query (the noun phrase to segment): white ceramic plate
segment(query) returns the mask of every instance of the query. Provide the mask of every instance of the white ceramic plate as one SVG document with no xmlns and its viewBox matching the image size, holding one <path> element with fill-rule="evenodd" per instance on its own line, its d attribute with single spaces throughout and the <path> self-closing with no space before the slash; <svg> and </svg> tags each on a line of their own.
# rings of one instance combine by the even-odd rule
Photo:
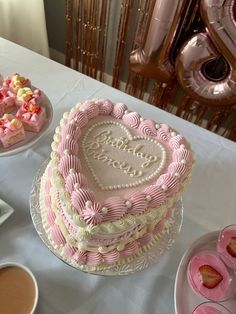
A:
<svg viewBox="0 0 236 314">
<path fill-rule="evenodd" d="M 42 104 L 46 109 L 46 115 L 47 119 L 43 126 L 42 130 L 38 133 L 25 131 L 26 136 L 25 140 L 24 140 L 13 145 L 7 148 L 2 148 L 4 147 L 0 146 L 0 157 L 12 155 L 20 152 L 28 148 L 40 140 L 41 137 L 45 134 L 49 127 L 51 123 L 53 115 L 53 109 L 50 101 L 46 95 L 44 93 Z"/>
<path fill-rule="evenodd" d="M 0 226 L 7 218 L 11 217 L 10 216 L 14 211 L 14 209 L 8 204 L 1 199 L 0 200 Z"/>
<path fill-rule="evenodd" d="M 14 262 L 8 262 L 10 263 L 6 263 L 0 264 L 0 270 L 1 268 L 12 267 L 18 267 L 22 269 L 29 274 L 34 284 L 35 292 L 35 297 L 34 301 L 33 306 L 30 313 L 28 314 L 34 314 L 38 303 L 38 295 L 39 295 L 37 282 L 36 279 L 33 274 L 29 268 L 21 264 Z"/>
<path fill-rule="evenodd" d="M 198 304 L 208 300 L 203 297 L 197 295 L 190 287 L 187 280 L 187 270 L 188 264 L 191 258 L 201 250 L 216 249 L 216 245 L 217 241 L 220 231 L 216 231 L 207 234 L 201 237 L 192 244 L 190 248 L 186 251 L 181 260 L 177 271 L 175 283 L 175 289 L 174 293 L 175 299 L 175 310 L 176 314 L 191 314 Z M 235 297 L 227 301 L 220 303 L 227 308 L 233 313 L 236 313 L 235 308 L 236 310 L 236 299 Z"/>
</svg>

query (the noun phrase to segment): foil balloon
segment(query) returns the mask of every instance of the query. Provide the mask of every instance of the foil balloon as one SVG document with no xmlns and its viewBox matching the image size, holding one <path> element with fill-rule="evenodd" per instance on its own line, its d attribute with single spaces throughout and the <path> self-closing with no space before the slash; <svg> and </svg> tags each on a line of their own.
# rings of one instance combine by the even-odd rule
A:
<svg viewBox="0 0 236 314">
<path fill-rule="evenodd" d="M 174 72 L 174 67 L 170 59 L 171 50 L 176 34 L 178 27 L 183 24 L 184 17 L 186 14 L 186 9 L 192 1 L 186 0 L 156 0 L 149 27 L 144 41 L 143 46 L 131 52 L 130 57 L 130 66 L 131 70 L 144 76 L 164 82 L 168 82 L 171 78 Z"/>
<path fill-rule="evenodd" d="M 234 19 L 234 15 L 233 11 L 235 6 L 235 0 L 202 0 L 200 3 L 200 10 L 202 19 L 206 27 L 206 32 L 197 34 L 190 38 L 183 46 L 179 52 L 176 62 L 176 71 L 178 80 L 184 90 L 189 96 L 203 104 L 215 106 L 228 105 L 232 105 L 236 100 L 236 25 Z"/>
</svg>

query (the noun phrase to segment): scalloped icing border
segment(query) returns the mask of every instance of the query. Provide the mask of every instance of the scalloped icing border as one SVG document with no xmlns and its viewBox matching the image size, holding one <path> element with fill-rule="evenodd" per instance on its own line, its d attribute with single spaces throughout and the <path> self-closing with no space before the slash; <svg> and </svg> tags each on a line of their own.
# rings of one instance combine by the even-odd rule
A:
<svg viewBox="0 0 236 314">
<path fill-rule="evenodd" d="M 163 228 L 161 232 L 154 236 L 152 240 L 148 244 L 144 245 L 137 249 L 137 251 L 130 256 L 126 257 L 121 257 L 117 262 L 113 264 L 109 264 L 103 263 L 97 266 L 92 266 L 76 263 L 73 259 L 66 256 L 63 251 L 63 246 L 55 245 L 50 236 L 50 227 L 46 219 L 46 210 L 44 206 L 42 206 L 43 202 L 42 189 L 40 189 L 40 193 L 39 197 L 41 214 L 43 227 L 50 243 L 56 252 L 53 254 L 59 255 L 61 259 L 67 263 L 72 266 L 80 269 L 86 272 L 98 272 L 111 271 L 115 268 L 132 262 L 151 249 L 160 239 L 165 233 L 168 228 L 175 222 L 173 218 L 174 214 L 174 211 L 172 215 L 165 223 Z M 42 184 L 43 178 L 46 176 L 43 176 L 41 183 Z"/>
<path fill-rule="evenodd" d="M 166 213 L 172 206 L 165 211 L 159 212 L 159 216 L 158 216 L 149 223 L 143 222 L 143 227 L 138 231 L 133 230 L 134 234 L 129 237 L 129 239 L 125 240 L 124 239 L 119 241 L 114 244 L 93 246 L 87 245 L 82 241 L 83 245 L 81 247 L 78 243 L 78 239 L 74 238 L 76 237 L 68 231 L 64 221 L 60 216 L 60 211 L 58 207 L 55 194 L 54 195 L 53 186 L 50 191 L 52 204 L 56 204 L 51 206 L 51 210 L 55 213 L 56 216 L 55 223 L 59 226 L 64 237 L 69 244 L 81 250 L 84 250 L 92 252 L 108 253 L 114 249 L 118 250 L 118 246 L 122 245 L 124 246 L 135 240 L 137 240 L 141 237 L 146 233 L 151 226 L 155 227 L 155 225 L 161 221 L 165 216 Z M 48 179 L 45 172 L 41 180 L 40 193 L 40 208 L 46 208 L 44 201 L 45 194 L 44 189 L 45 184 L 47 179 Z M 54 205 L 57 209 L 55 211 Z M 84 236 L 83 239 L 87 239 Z M 47 167 L 45 171 L 47 171 Z"/>
</svg>

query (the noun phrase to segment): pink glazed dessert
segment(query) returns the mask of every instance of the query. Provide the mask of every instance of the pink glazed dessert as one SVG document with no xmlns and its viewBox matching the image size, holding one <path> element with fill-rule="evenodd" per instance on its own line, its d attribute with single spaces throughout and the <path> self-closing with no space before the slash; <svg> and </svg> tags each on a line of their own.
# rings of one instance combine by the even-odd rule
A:
<svg viewBox="0 0 236 314">
<path fill-rule="evenodd" d="M 199 253 L 192 258 L 189 263 L 188 268 L 187 275 L 189 284 L 194 291 L 210 300 L 215 301 L 222 301 L 228 299 L 232 295 L 233 291 L 232 283 L 233 279 L 227 268 L 216 252 L 212 251 L 205 251 Z"/>
<path fill-rule="evenodd" d="M 216 303 L 206 302 L 205 302 L 196 307 L 192 314 L 230 314 L 231 312 L 225 308 L 225 307 L 221 305 Z"/>
<path fill-rule="evenodd" d="M 46 119 L 46 111 L 44 107 L 39 106 L 32 103 L 25 103 L 25 104 L 21 106 L 21 108 L 17 111 L 16 116 L 23 124 L 24 128 L 26 131 L 35 132 L 39 132 L 42 128 Z"/>
<path fill-rule="evenodd" d="M 22 76 L 21 76 L 17 73 L 13 73 L 13 74 L 3 81 L 3 87 L 7 88 L 12 91 L 12 92 L 17 93 L 18 90 L 23 87 L 30 87 L 31 85 L 31 84 L 30 80 Z"/>
<path fill-rule="evenodd" d="M 235 270 L 236 270 L 236 225 L 232 225 L 223 229 L 219 236 L 217 246 L 217 250 L 221 256 L 221 257 L 227 266 Z"/>
<path fill-rule="evenodd" d="M 5 113 L 9 113 L 13 111 L 16 107 L 16 97 L 13 93 L 8 90 L 4 88 L 0 88 L 0 115 Z"/>
<path fill-rule="evenodd" d="M 30 103 L 36 105 L 40 105 L 42 100 L 43 94 L 39 89 L 32 90 L 31 88 L 27 87 L 22 87 L 24 88 L 20 88 L 17 93 L 17 105 L 20 106 L 21 106 L 26 103 Z"/>
<path fill-rule="evenodd" d="M 23 126 L 23 124 L 11 114 L 5 114 L 0 120 L 0 140 L 4 148 L 6 148 L 15 144 L 25 139 L 25 134 Z"/>
</svg>

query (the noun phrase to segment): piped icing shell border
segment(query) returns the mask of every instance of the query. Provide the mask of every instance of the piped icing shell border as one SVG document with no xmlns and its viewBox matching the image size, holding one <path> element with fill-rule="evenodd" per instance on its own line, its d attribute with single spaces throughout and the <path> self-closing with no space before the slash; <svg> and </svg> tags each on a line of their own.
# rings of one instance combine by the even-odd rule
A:
<svg viewBox="0 0 236 314">
<path fill-rule="evenodd" d="M 72 108 L 71 112 L 66 112 L 60 122 L 60 126 L 56 128 L 51 154 L 53 179 L 60 195 L 63 207 L 68 217 L 76 225 L 90 233 L 98 233 L 103 230 L 109 229 L 109 233 L 117 229 L 124 229 L 124 218 L 130 218 L 133 224 L 136 220 L 140 220 L 142 214 L 147 214 L 147 209 L 152 208 L 156 211 L 163 206 L 168 208 L 178 199 L 187 181 L 191 174 L 194 163 L 193 156 L 191 149 L 185 138 L 165 124 L 160 124 L 148 119 L 144 119 L 137 112 L 128 112 L 125 104 L 119 103 L 113 104 L 110 100 L 104 99 L 92 101 L 87 101 Z M 89 187 L 86 178 L 82 172 L 79 158 L 75 154 L 75 145 L 81 134 L 81 129 L 86 126 L 89 121 L 99 115 L 114 117 L 119 120 L 125 125 L 136 130 L 143 136 L 147 136 L 154 140 L 158 140 L 162 145 L 167 145 L 172 153 L 172 161 L 169 165 L 167 171 L 160 176 L 155 183 L 136 194 L 124 196 L 124 198 L 117 197 L 115 201 L 109 199 L 105 200 L 101 203 L 96 202 L 94 193 Z M 110 228 L 106 228 L 108 224 Z"/>
<path fill-rule="evenodd" d="M 141 241 L 138 246 L 136 241 L 134 241 L 125 245 L 120 252 L 115 250 L 108 252 L 103 252 L 103 253 L 88 251 L 81 251 L 71 246 L 63 235 L 63 231 L 61 226 L 57 225 L 59 222 L 56 217 L 51 214 L 50 207 L 56 205 L 51 202 L 47 203 L 45 197 L 43 187 L 40 190 L 40 204 L 42 221 L 49 240 L 53 245 L 57 252 L 67 262 L 74 266 L 86 271 L 103 271 L 111 269 L 118 266 L 123 265 L 132 261 L 143 254 L 150 249 L 156 244 L 168 228 L 174 223 L 173 217 L 173 209 L 170 209 L 170 212 L 166 214 L 166 218 L 162 222 L 160 226 L 159 224 L 149 233 L 144 235 L 142 239 L 139 240 Z M 44 174 L 40 184 L 44 186 L 47 178 L 46 174 Z M 51 217 L 48 219 L 49 212 Z"/>
</svg>

